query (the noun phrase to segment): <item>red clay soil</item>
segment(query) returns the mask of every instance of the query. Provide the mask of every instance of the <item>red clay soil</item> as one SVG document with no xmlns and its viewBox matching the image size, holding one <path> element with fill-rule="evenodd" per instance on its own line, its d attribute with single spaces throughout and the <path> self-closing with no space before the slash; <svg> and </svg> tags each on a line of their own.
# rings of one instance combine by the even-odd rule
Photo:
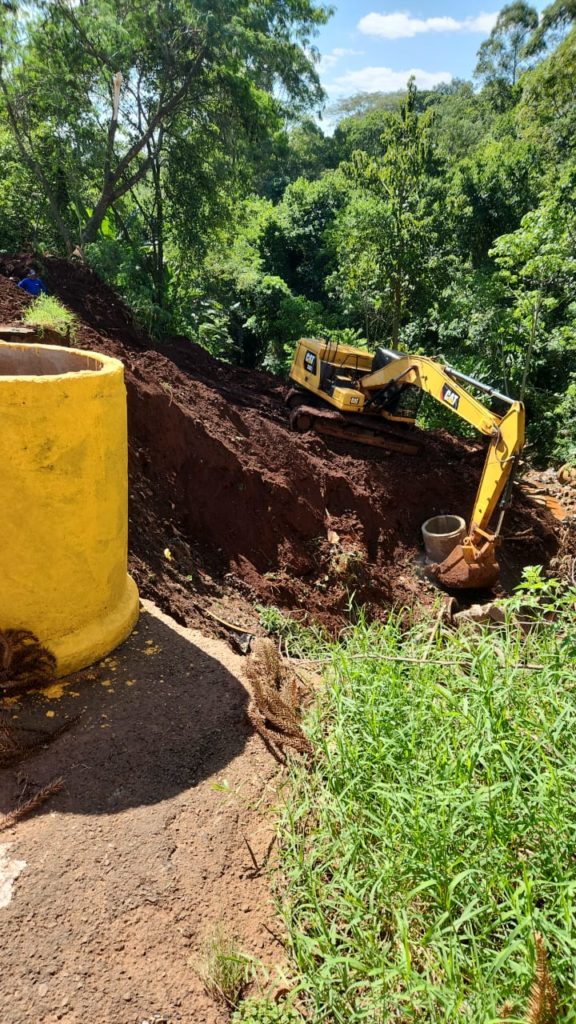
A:
<svg viewBox="0 0 576 1024">
<path fill-rule="evenodd" d="M 16 279 L 10 280 L 4 276 L 0 276 L 0 324 L 16 324 L 20 322 L 26 308 L 32 300 L 28 294 L 18 287 Z"/>
<path fill-rule="evenodd" d="M 49 288 L 79 317 L 77 346 L 93 348 L 121 358 L 126 368 L 130 442 L 130 561 L 141 592 L 185 624 L 204 623 L 207 606 L 251 628 L 250 605 L 254 602 L 274 604 L 305 621 L 315 618 L 334 630 L 344 624 L 350 595 L 377 616 L 392 604 L 429 600 L 433 590 L 420 571 L 422 521 L 437 513 L 469 514 L 483 463 L 483 445 L 458 440 L 441 431 L 421 434 L 421 454 L 406 457 L 347 443 L 294 434 L 287 426 L 284 403 L 285 384 L 271 375 L 230 367 L 184 338 L 173 338 L 157 346 L 137 327 L 119 297 L 82 264 L 48 256 L 37 265 Z M 522 565 L 548 562 L 557 547 L 554 520 L 547 511 L 534 508 L 517 489 L 499 556 L 504 587 L 517 581 Z M 28 300 L 0 276 L 0 320 L 13 319 Z M 0 274 L 17 276 L 23 273 L 30 258 L 0 256 Z"/>
</svg>

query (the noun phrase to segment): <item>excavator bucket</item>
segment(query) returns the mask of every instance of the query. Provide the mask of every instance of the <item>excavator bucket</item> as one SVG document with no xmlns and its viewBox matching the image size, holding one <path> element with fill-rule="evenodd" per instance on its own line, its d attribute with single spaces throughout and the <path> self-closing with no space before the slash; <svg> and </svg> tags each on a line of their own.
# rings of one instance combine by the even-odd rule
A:
<svg viewBox="0 0 576 1024">
<path fill-rule="evenodd" d="M 487 543 L 479 550 L 471 551 L 459 543 L 442 562 L 429 566 L 429 573 L 435 580 L 448 589 L 489 589 L 497 582 L 499 575 L 499 566 L 496 560 L 494 543 Z"/>
</svg>

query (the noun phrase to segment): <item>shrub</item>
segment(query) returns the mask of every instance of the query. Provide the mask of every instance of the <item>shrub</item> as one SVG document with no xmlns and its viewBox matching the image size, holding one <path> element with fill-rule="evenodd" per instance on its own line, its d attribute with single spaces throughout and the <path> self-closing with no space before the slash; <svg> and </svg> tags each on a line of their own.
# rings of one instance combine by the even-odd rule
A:
<svg viewBox="0 0 576 1024">
<path fill-rule="evenodd" d="M 576 375 L 572 376 L 571 383 L 555 411 L 555 417 L 558 424 L 558 429 L 556 439 L 555 456 L 563 462 L 567 462 L 576 466 Z"/>
<path fill-rule="evenodd" d="M 41 294 L 28 306 L 23 317 L 25 323 L 40 330 L 50 329 L 64 336 L 74 337 L 77 330 L 77 317 L 53 295 Z"/>
</svg>

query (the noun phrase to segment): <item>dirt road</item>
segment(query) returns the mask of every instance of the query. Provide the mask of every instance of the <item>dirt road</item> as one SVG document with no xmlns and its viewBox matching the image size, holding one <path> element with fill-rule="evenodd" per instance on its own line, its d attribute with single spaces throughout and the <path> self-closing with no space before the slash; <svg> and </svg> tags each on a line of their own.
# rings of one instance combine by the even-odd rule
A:
<svg viewBox="0 0 576 1024">
<path fill-rule="evenodd" d="M 179 626 L 148 603 L 133 637 L 104 662 L 41 695 L 35 694 L 10 705 L 21 724 L 58 723 L 80 713 L 80 720 L 50 746 L 16 769 L 0 771 L 0 810 L 4 811 L 56 775 L 64 775 L 66 788 L 38 815 L 0 834 L 0 930 L 0 1021 L 4 1024 L 130 1024 L 165 1021 L 169 1024 L 218 1024 L 228 1016 L 207 997 L 195 970 L 202 945 L 220 923 L 270 969 L 282 961 L 282 948 L 266 928 L 278 932 L 265 875 L 256 875 L 244 835 L 259 862 L 264 861 L 273 833 L 274 817 L 267 812 L 276 792 L 276 767 L 258 737 L 252 735 L 244 714 L 249 697 L 240 679 L 243 660 L 224 643 Z"/>
</svg>

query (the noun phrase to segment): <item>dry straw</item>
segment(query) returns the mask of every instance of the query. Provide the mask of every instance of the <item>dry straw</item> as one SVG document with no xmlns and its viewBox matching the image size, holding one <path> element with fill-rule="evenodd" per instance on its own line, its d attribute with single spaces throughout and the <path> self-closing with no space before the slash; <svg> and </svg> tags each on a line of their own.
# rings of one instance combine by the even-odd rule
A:
<svg viewBox="0 0 576 1024">
<path fill-rule="evenodd" d="M 247 663 L 246 675 L 253 694 L 248 710 L 248 718 L 255 729 L 270 746 L 275 755 L 279 757 L 278 748 L 290 747 L 301 753 L 312 754 L 312 746 L 301 729 L 298 693 L 298 682 L 283 662 L 274 642 L 268 639 L 257 639 L 254 644 L 254 650 Z"/>
</svg>

